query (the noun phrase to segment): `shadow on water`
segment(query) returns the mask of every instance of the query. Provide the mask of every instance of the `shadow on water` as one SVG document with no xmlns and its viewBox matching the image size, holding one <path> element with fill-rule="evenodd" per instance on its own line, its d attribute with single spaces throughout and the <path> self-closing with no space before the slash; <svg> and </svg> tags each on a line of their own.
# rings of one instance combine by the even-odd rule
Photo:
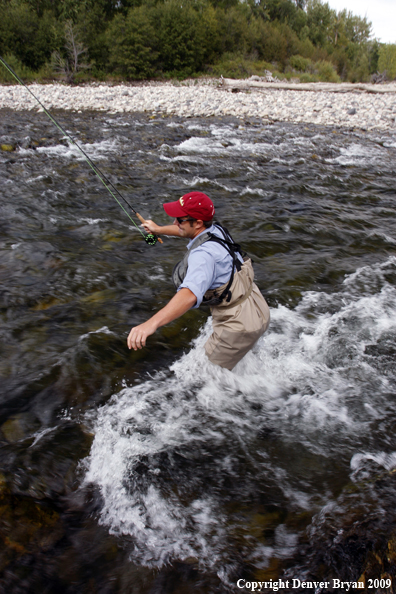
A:
<svg viewBox="0 0 396 594">
<path fill-rule="evenodd" d="M 268 332 L 232 373 L 212 367 L 202 349 L 211 327 L 207 312 L 192 311 L 151 337 L 149 346 L 136 354 L 125 347 L 128 330 L 164 305 L 173 294 L 170 278 L 173 265 L 183 255 L 184 242 L 165 237 L 163 246 L 149 247 L 77 153 L 58 134 L 42 113 L 2 111 L 0 139 L 15 150 L 0 152 L 1 209 L 0 228 L 1 332 L 0 441 L 0 568 L 4 592 L 127 593 L 238 592 L 237 580 L 346 580 L 395 579 L 395 412 L 396 236 L 394 231 L 396 138 L 390 134 L 213 118 L 207 120 L 60 112 L 56 115 L 115 185 L 144 216 L 165 224 L 162 203 L 195 188 L 208 193 L 215 202 L 217 215 L 254 259 L 256 281 L 271 306 L 272 322 Z"/>
</svg>

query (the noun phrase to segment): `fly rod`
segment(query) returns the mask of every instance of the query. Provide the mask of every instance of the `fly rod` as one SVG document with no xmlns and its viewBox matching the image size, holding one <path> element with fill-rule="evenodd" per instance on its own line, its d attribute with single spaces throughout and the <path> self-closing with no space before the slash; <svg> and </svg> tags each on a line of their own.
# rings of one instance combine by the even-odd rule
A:
<svg viewBox="0 0 396 594">
<path fill-rule="evenodd" d="M 42 103 L 14 71 L 8 63 L 0 56 L 0 61 L 7 70 L 32 96 L 52 122 L 60 131 L 77 149 L 111 195 L 116 201 L 143 237 L 147 244 L 154 245 L 158 242 L 162 243 L 164 242 L 159 237 L 152 233 L 144 234 L 138 226 L 120 201 L 119 198 L 124 201 L 136 216 L 142 224 L 146 221 L 130 204 L 113 184 L 86 153 L 77 142 L 63 127 L 46 108 Z"/>
</svg>

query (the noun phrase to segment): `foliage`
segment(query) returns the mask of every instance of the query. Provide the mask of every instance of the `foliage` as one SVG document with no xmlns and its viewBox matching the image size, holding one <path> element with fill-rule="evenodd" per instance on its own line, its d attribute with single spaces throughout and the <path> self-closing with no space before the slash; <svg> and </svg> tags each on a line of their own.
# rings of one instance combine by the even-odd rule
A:
<svg viewBox="0 0 396 594">
<path fill-rule="evenodd" d="M 340 82 L 340 79 L 334 68 L 333 64 L 330 62 L 325 60 L 321 60 L 315 65 L 317 70 L 320 81 L 325 82 Z"/>
<path fill-rule="evenodd" d="M 302 72 L 304 74 L 299 76 L 301 82 L 314 82 L 318 81 L 325 82 L 339 82 L 340 80 L 333 63 L 325 60 L 319 60 L 318 62 L 314 62 L 308 58 L 304 58 L 298 54 L 290 58 L 289 63 L 292 68 L 298 72 Z"/>
<path fill-rule="evenodd" d="M 331 25 L 333 12 L 327 3 L 323 4 L 320 0 L 309 0 L 307 6 L 307 18 L 308 36 L 314 45 L 325 45 L 328 35 L 328 31 Z"/>
<path fill-rule="evenodd" d="M 112 18 L 108 18 L 106 10 L 109 9 L 108 3 L 100 0 L 96 0 L 92 6 L 83 10 L 79 13 L 78 24 L 79 37 L 81 41 L 87 49 L 86 60 L 91 66 L 90 73 L 96 77 L 102 79 L 109 67 L 109 50 L 107 34 L 108 29 L 112 22 Z"/>
<path fill-rule="evenodd" d="M 108 30 L 107 37 L 109 44 L 109 64 L 115 73 L 119 73 L 128 79 L 133 78 L 137 79 L 144 78 L 149 78 L 155 74 L 155 62 L 157 55 L 157 49 L 158 41 L 155 28 L 150 24 L 154 19 L 149 17 L 151 10 L 144 6 L 132 8 L 125 16 L 121 14 L 117 15 L 113 20 Z"/>
<path fill-rule="evenodd" d="M 34 79 L 35 73 L 22 63 L 17 57 L 12 54 L 9 54 L 4 57 L 5 60 L 18 76 L 22 79 L 29 82 Z M 0 83 L 14 83 L 15 81 L 14 77 L 2 66 L 0 66 Z"/>
<path fill-rule="evenodd" d="M 201 13 L 193 7 L 192 3 L 184 2 L 177 0 L 169 0 L 162 4 L 158 4 L 155 9 L 158 35 L 159 39 L 159 64 L 160 70 L 174 76 L 182 75 L 187 76 L 191 75 L 195 72 L 202 70 L 206 49 L 206 33 L 203 16 L 205 10 L 203 6 Z"/>
<path fill-rule="evenodd" d="M 379 51 L 378 66 L 379 71 L 382 72 L 386 71 L 388 79 L 392 80 L 396 78 L 396 44 L 386 44 L 381 47 Z"/>
<path fill-rule="evenodd" d="M 311 74 L 307 73 L 303 73 L 299 78 L 300 82 L 303 83 L 307 83 L 318 82 L 318 76 Z"/>
<path fill-rule="evenodd" d="M 59 25 L 51 12 L 47 11 L 40 17 L 30 8 L 28 4 L 13 2 L 6 6 L 4 2 L 0 6 L 0 49 L 2 54 L 9 53 L 14 55 L 23 65 L 32 70 L 37 70 L 49 60 L 52 52 L 57 46 L 61 37 L 61 31 Z"/>
<path fill-rule="evenodd" d="M 61 0 L 0 0 L 0 55 L 12 55 L 20 71 L 28 78 L 39 77 L 52 66 L 55 72 L 60 70 L 68 80 L 81 77 L 81 71 L 89 64 L 91 77 L 102 79 L 113 76 L 129 79 L 143 79 L 155 77 L 184 77 L 206 72 L 231 76 L 262 74 L 264 70 L 278 71 L 286 77 L 294 77 L 296 72 L 322 80 L 368 80 L 370 75 L 383 67 L 392 72 L 392 51 L 370 39 L 371 23 L 345 10 L 337 12 L 322 0 L 209 0 Z M 71 48 L 69 26 L 81 50 Z"/>
<path fill-rule="evenodd" d="M 301 72 L 305 72 L 309 69 L 308 68 L 312 63 L 312 62 L 309 58 L 305 58 L 300 55 L 292 55 L 289 61 L 291 67 L 297 71 Z"/>
<path fill-rule="evenodd" d="M 221 60 L 215 64 L 208 67 L 208 72 L 212 75 L 218 76 L 222 75 L 227 78 L 236 78 L 234 79 L 249 77 L 253 75 L 261 76 L 265 76 L 266 71 L 273 69 L 273 66 L 267 62 L 249 59 L 242 55 L 234 54 L 224 54 Z"/>
<path fill-rule="evenodd" d="M 65 78 L 67 83 L 73 83 L 78 72 L 90 68 L 90 65 L 82 61 L 82 56 L 87 53 L 87 50 L 82 43 L 79 37 L 79 33 L 77 28 L 70 20 L 65 23 L 65 43 L 63 55 L 60 52 L 56 51 L 51 56 L 54 70 L 62 74 Z"/>
</svg>

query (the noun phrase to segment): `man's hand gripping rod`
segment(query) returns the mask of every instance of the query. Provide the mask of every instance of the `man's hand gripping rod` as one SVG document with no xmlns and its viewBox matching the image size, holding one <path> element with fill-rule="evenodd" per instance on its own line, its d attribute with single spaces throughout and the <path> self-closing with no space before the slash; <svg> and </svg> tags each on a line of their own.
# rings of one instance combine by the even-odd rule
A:
<svg viewBox="0 0 396 594">
<path fill-rule="evenodd" d="M 150 245 L 154 245 L 157 241 L 162 244 L 163 244 L 163 242 L 161 238 L 154 234 L 150 233 L 148 233 L 145 237 L 146 242 Z M 138 212 L 134 211 L 137 217 L 143 225 L 145 222 L 145 220 Z"/>
</svg>

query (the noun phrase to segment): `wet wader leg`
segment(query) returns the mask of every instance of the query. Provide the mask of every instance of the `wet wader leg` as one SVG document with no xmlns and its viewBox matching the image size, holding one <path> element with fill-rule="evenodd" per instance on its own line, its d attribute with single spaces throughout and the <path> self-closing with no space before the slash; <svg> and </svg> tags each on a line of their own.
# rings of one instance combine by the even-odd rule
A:
<svg viewBox="0 0 396 594">
<path fill-rule="evenodd" d="M 213 320 L 213 332 L 205 345 L 205 352 L 211 362 L 215 364 L 230 370 L 241 360 L 268 328 L 270 320 L 270 312 L 267 303 L 258 288 L 254 285 L 253 292 L 246 301 L 233 310 L 229 310 L 230 316 L 225 316 L 220 308 L 213 308 L 212 312 Z"/>
<path fill-rule="evenodd" d="M 246 354 L 254 345 L 260 337 L 264 334 L 266 327 L 262 327 L 257 331 L 248 333 L 227 331 L 225 328 L 217 334 L 213 333 L 205 344 L 205 351 L 210 361 L 214 364 L 227 369 L 232 370 L 235 366 Z"/>
<path fill-rule="evenodd" d="M 205 351 L 210 361 L 215 364 L 230 370 L 241 360 L 268 328 L 270 317 L 270 312 L 267 304 L 260 291 L 253 281 L 254 274 L 250 259 L 245 261 L 240 270 L 235 275 L 231 288 L 232 297 L 230 303 L 224 301 L 212 308 L 213 326 L 213 332 L 205 345 Z M 210 290 L 206 295 L 210 296 Z"/>
</svg>

